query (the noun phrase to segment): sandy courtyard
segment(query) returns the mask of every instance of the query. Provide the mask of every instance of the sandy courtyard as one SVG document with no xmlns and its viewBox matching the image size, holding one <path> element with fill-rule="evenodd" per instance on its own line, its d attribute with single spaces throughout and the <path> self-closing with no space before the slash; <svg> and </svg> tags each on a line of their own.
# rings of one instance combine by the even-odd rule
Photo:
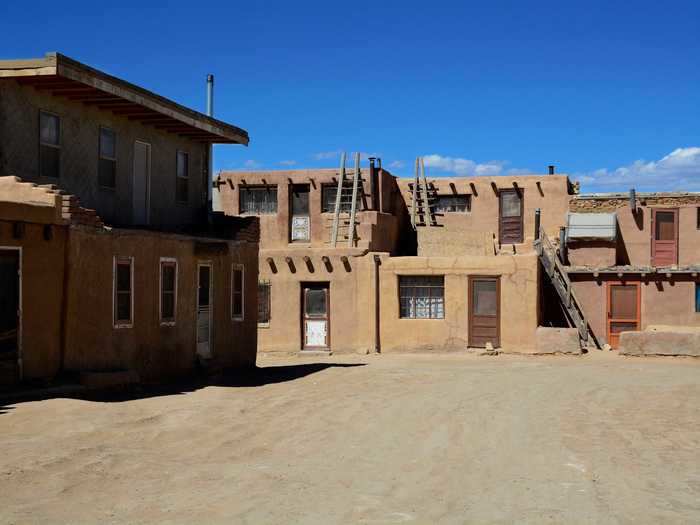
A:
<svg viewBox="0 0 700 525">
<path fill-rule="evenodd" d="M 262 369 L 250 380 L 129 400 L 95 401 L 57 399 L 0 406 L 0 523 L 446 523 L 483 522 L 578 523 L 687 523 L 700 521 L 700 359 L 638 359 L 596 354 L 582 358 L 496 356 L 337 356 L 314 362 L 298 358 L 258 360 Z"/>
</svg>

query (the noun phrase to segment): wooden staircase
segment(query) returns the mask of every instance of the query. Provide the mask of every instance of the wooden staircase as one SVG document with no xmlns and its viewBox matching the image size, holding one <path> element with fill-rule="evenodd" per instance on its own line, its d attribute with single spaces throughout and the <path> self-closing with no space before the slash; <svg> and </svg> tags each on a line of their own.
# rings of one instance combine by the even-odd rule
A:
<svg viewBox="0 0 700 525">
<path fill-rule="evenodd" d="M 360 161 L 360 153 L 355 154 L 353 175 L 350 179 L 346 175 L 346 154 L 342 152 L 334 210 L 331 227 L 330 245 L 335 248 L 339 240 L 347 241 L 347 247 L 355 247 L 357 239 L 357 211 L 358 195 L 363 191 L 363 182 L 361 178 Z"/>
<path fill-rule="evenodd" d="M 434 210 L 437 198 L 437 193 L 433 185 L 428 184 L 425 174 L 424 162 L 422 157 L 417 157 L 415 164 L 415 173 L 414 182 L 408 186 L 412 193 L 411 198 L 411 223 L 414 229 L 419 226 L 439 226 L 436 219 L 437 215 Z"/>
<path fill-rule="evenodd" d="M 597 348 L 601 348 L 590 328 L 582 307 L 573 290 L 572 284 L 565 267 L 559 259 L 558 252 L 541 227 L 538 236 L 534 243 L 535 248 L 544 269 L 548 277 L 559 295 L 563 307 L 570 324 L 578 330 L 581 345 L 584 349 L 591 343 Z"/>
</svg>

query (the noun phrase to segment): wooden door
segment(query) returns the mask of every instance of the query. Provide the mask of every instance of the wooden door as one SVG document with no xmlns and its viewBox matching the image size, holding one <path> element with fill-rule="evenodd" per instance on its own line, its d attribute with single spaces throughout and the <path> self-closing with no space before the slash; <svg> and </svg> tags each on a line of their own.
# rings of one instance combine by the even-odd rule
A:
<svg viewBox="0 0 700 525">
<path fill-rule="evenodd" d="M 678 209 L 652 209 L 652 241 L 651 245 L 653 266 L 669 266 L 676 265 L 678 261 Z"/>
<path fill-rule="evenodd" d="M 133 224 L 138 225 L 147 225 L 149 222 L 149 198 L 150 186 L 151 164 L 151 148 L 150 144 L 139 141 L 134 142 L 134 151 L 132 196 L 133 206 Z"/>
<path fill-rule="evenodd" d="M 308 242 L 310 239 L 310 223 L 309 204 L 310 188 L 308 184 L 295 184 L 290 187 L 290 242 Z"/>
<path fill-rule="evenodd" d="M 473 347 L 485 347 L 488 342 L 495 348 L 500 346 L 500 279 L 496 277 L 469 277 L 469 325 L 468 346 Z"/>
<path fill-rule="evenodd" d="M 212 299 L 212 266 L 208 263 L 202 263 L 198 265 L 197 283 L 198 287 L 197 300 L 197 354 L 204 358 L 211 358 L 211 339 Z"/>
<path fill-rule="evenodd" d="M 330 324 L 329 307 L 329 288 L 328 283 L 303 284 L 303 306 L 302 313 L 303 349 L 327 349 L 329 346 L 329 328 Z"/>
<path fill-rule="evenodd" d="M 640 290 L 639 283 L 608 283 L 607 312 L 607 333 L 608 343 L 614 348 L 618 348 L 620 333 L 627 331 L 638 331 L 640 328 Z"/>
<path fill-rule="evenodd" d="M 523 242 L 523 191 L 514 189 L 499 190 L 499 239 L 501 244 L 517 244 Z"/>
<path fill-rule="evenodd" d="M 20 252 L 16 249 L 0 249 L 0 390 L 15 384 L 19 378 L 21 316 L 20 271 Z"/>
</svg>

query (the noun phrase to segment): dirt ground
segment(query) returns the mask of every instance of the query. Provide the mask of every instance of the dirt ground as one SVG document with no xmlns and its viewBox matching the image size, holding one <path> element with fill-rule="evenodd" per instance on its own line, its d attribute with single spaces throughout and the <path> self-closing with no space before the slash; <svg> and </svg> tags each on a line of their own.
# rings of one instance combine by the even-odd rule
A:
<svg viewBox="0 0 700 525">
<path fill-rule="evenodd" d="M 248 380 L 127 400 L 95 401 L 56 399 L 0 406 L 0 523 L 507 523 L 696 523 L 700 521 L 700 360 L 629 358 L 597 353 L 584 357 L 543 357 L 426 355 L 338 356 L 311 361 L 299 358 L 260 359 L 261 370 Z"/>
</svg>

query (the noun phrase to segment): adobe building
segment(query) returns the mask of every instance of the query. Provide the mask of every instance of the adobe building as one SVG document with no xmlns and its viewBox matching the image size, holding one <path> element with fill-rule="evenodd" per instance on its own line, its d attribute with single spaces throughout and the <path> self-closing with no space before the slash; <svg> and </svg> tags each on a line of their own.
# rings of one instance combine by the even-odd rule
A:
<svg viewBox="0 0 700 525">
<path fill-rule="evenodd" d="M 0 388 L 22 381 L 47 381 L 61 374 L 80 374 L 86 383 L 110 376 L 156 382 L 186 375 L 197 369 L 255 365 L 257 338 L 256 330 L 258 226 L 256 218 L 229 218 L 207 211 L 211 143 L 248 144 L 247 132 L 56 53 L 37 59 L 0 62 Z"/>
</svg>

